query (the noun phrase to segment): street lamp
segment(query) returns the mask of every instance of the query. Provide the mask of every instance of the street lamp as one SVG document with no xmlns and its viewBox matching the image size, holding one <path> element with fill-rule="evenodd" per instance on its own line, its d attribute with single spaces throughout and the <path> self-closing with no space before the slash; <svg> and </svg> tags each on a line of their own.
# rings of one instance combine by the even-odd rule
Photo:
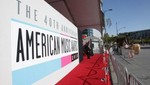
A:
<svg viewBox="0 0 150 85">
<path fill-rule="evenodd" d="M 125 28 L 127 27 L 122 27 L 118 29 L 117 25 L 117 21 L 116 24 L 116 29 L 117 37 L 119 33 L 117 32 L 120 30 L 124 28 Z"/>
<path fill-rule="evenodd" d="M 107 41 L 106 43 L 107 39 L 106 32 L 107 34 L 106 30 L 106 26 L 105 21 L 106 23 L 105 19 L 106 20 L 105 14 L 107 14 L 105 13 L 113 10 L 111 9 L 107 9 L 109 10 L 105 10 L 103 11 L 104 17 L 104 27 L 105 31 L 104 36 L 104 41 L 106 45 Z"/>
<path fill-rule="evenodd" d="M 117 36 L 119 34 L 119 30 L 124 29 L 122 28 L 126 28 L 127 27 L 122 27 L 118 29 L 117 30 Z"/>
<path fill-rule="evenodd" d="M 106 12 L 112 11 L 112 9 L 108 9 L 103 11 L 104 15 L 104 23 L 105 35 L 106 33 L 106 26 L 105 24 L 106 20 L 105 22 L 106 18 L 105 16 Z"/>
<path fill-rule="evenodd" d="M 120 30 L 124 28 L 125 28 L 127 27 L 122 27 L 118 29 L 117 25 L 117 21 L 116 24 L 116 28 L 117 36 L 117 52 L 121 55 L 122 55 L 122 51 L 120 43 L 122 42 L 119 40 L 118 39 L 119 39 L 118 32 Z"/>
</svg>

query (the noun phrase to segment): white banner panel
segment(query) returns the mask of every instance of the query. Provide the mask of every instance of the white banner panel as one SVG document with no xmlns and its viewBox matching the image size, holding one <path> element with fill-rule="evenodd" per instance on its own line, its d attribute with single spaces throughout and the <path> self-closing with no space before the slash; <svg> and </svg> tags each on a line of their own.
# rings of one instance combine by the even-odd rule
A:
<svg viewBox="0 0 150 85">
<path fill-rule="evenodd" d="M 11 44 L 12 52 L 12 70 L 15 70 L 30 66 L 48 61 L 63 57 L 64 56 L 76 53 L 78 53 L 78 46 L 77 39 L 63 34 L 58 32 L 54 32 L 53 30 L 49 30 L 45 28 L 44 28 L 21 21 L 13 19 L 12 20 L 11 24 L 12 29 L 11 33 L 12 45 Z"/>
<path fill-rule="evenodd" d="M 1 78 L 0 76 L 0 81 L 4 81 L 0 83 L 0 84 L 5 85 L 31 85 L 33 84 L 40 85 L 40 83 L 43 83 L 47 85 L 49 84 L 49 82 L 53 81 L 52 85 L 56 83 L 74 68 L 79 63 L 78 44 L 78 29 L 69 21 L 57 11 L 43 0 L 13 0 L 11 2 L 7 0 L 5 1 L 1 1 L 0 5 L 4 7 L 6 11 L 2 13 L 3 17 L 1 16 L 3 20 L 1 27 L 0 39 L 2 42 L 0 43 L 2 48 L 0 48 L 1 54 L 3 54 L 4 55 L 0 58 L 1 62 L 0 68 L 3 69 L 0 73 L 2 75 L 5 71 L 6 73 L 5 77 L 7 78 L 7 81 L 12 82 L 11 84 L 5 81 L 6 79 Z M 2 43 L 6 45 L 8 45 L 4 47 Z M 5 35 L 6 39 L 2 37 Z M 61 71 L 63 74 L 59 75 Z M 3 8 L 0 8 L 1 12 Z M 6 65 L 7 66 L 2 66 L 2 65 Z M 54 81 L 53 77 L 55 77 Z"/>
</svg>

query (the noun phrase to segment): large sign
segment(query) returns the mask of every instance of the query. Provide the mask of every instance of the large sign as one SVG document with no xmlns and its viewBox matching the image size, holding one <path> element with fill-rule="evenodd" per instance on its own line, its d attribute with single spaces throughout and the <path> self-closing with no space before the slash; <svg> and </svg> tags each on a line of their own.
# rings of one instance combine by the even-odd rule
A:
<svg viewBox="0 0 150 85">
<path fill-rule="evenodd" d="M 9 23 L 10 27 L 10 42 L 11 56 L 7 56 L 11 61 L 11 71 L 12 85 L 29 85 L 33 84 L 40 85 L 40 83 L 42 83 L 46 85 L 50 84 L 54 84 L 56 83 L 74 68 L 79 63 L 78 46 L 78 32 L 76 27 L 63 16 L 43 0 L 14 0 L 12 1 L 11 2 L 11 7 L 12 14 L 9 14 L 10 18 L 7 22 Z M 60 75 L 60 72 L 65 73 Z M 4 38 L 3 41 L 5 41 Z"/>
<path fill-rule="evenodd" d="M 57 32 L 53 32 L 52 30 L 49 30 L 45 28 L 42 29 L 39 27 L 26 22 L 15 20 L 17 19 L 12 19 L 11 22 L 11 40 L 12 56 L 12 70 L 15 70 L 23 68 L 37 64 L 49 61 L 73 54 L 78 53 L 78 43 L 77 38 L 71 36 L 65 35 L 61 33 Z"/>
</svg>

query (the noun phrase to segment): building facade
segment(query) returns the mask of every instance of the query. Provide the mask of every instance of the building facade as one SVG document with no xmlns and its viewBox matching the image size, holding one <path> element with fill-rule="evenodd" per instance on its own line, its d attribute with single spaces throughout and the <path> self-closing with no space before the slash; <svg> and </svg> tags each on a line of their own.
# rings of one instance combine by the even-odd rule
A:
<svg viewBox="0 0 150 85">
<path fill-rule="evenodd" d="M 82 34 L 84 35 L 85 34 L 88 36 L 93 36 L 93 29 L 85 29 Z"/>
<path fill-rule="evenodd" d="M 142 42 L 147 43 L 149 43 L 150 41 L 150 29 L 146 29 L 148 30 L 142 30 L 130 32 L 120 33 L 119 36 L 125 36 L 129 38 L 130 40 L 134 40 L 135 42 L 144 43 Z"/>
</svg>

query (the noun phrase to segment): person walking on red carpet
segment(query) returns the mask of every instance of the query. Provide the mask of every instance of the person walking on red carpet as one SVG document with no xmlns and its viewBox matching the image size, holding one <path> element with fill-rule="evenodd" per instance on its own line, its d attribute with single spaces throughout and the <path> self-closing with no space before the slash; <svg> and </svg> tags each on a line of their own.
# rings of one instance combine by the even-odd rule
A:
<svg viewBox="0 0 150 85">
<path fill-rule="evenodd" d="M 87 56 L 88 59 L 90 59 L 90 51 L 91 49 L 89 47 L 89 42 L 87 42 L 84 46 L 84 52 Z"/>
</svg>

